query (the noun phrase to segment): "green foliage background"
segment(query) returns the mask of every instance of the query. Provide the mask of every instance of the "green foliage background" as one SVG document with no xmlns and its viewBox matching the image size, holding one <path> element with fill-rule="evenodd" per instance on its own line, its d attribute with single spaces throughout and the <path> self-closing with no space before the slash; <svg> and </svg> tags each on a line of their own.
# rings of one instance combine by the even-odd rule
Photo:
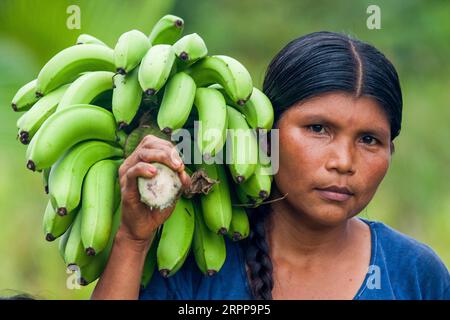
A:
<svg viewBox="0 0 450 320">
<path fill-rule="evenodd" d="M 369 219 L 380 220 L 432 247 L 448 266 L 450 265 L 450 77 L 450 2 L 437 0 L 381 1 L 354 0 L 338 1 L 310 0 L 227 0 L 153 0 L 149 1 L 87 0 L 73 1 L 53 0 L 1 0 L 0 5 L 0 143 L 0 212 L 0 295 L 7 294 L 6 288 L 29 293 L 43 299 L 88 299 L 95 284 L 79 290 L 69 290 L 66 286 L 67 275 L 57 249 L 57 242 L 49 243 L 44 240 L 41 222 L 47 199 L 43 191 L 41 176 L 25 168 L 25 147 L 15 139 L 17 131 L 15 124 L 20 115 L 11 111 L 10 102 L 15 92 L 20 86 L 36 77 L 40 69 L 49 58 L 62 49 L 73 44 L 80 33 L 91 33 L 113 47 L 120 34 L 134 28 L 149 33 L 153 24 L 164 14 L 172 13 L 185 19 L 185 34 L 195 32 L 204 38 L 211 54 L 227 54 L 239 60 L 248 68 L 257 87 L 261 87 L 267 65 L 275 54 L 292 39 L 307 33 L 324 30 L 343 32 L 375 45 L 394 63 L 400 76 L 404 100 L 404 115 L 401 135 L 395 140 L 396 150 L 390 170 L 374 199 L 361 215 Z M 366 25 L 366 9 L 371 3 L 381 7 L 382 30 L 369 30 Z M 67 6 L 77 4 L 81 10 L 81 30 L 69 30 L 66 26 Z"/>
</svg>

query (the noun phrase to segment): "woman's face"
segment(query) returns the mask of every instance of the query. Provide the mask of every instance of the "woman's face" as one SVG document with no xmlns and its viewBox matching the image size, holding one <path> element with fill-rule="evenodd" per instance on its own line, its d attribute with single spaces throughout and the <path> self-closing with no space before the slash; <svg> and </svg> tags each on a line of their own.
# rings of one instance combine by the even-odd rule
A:
<svg viewBox="0 0 450 320">
<path fill-rule="evenodd" d="M 284 205 L 288 205 L 297 214 L 316 225 L 323 226 L 331 226 L 336 225 L 358 214 L 371 200 L 388 169 L 391 157 L 390 124 L 382 108 L 376 101 L 368 97 L 355 98 L 346 93 L 328 93 L 293 106 L 284 113 L 278 122 L 279 134 L 279 170 L 275 177 L 276 187 L 282 195 L 288 193 Z M 348 190 L 334 190 L 332 186 Z"/>
</svg>

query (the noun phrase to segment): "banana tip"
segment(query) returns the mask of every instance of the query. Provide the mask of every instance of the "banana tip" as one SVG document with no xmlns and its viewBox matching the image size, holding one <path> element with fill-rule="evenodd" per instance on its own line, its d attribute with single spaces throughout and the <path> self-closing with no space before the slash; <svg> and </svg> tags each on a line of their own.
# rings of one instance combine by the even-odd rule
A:
<svg viewBox="0 0 450 320">
<path fill-rule="evenodd" d="M 94 248 L 90 247 L 86 249 L 86 254 L 89 256 L 95 256 L 96 254 L 96 252 Z"/>
<path fill-rule="evenodd" d="M 36 98 L 39 98 L 43 97 L 43 93 L 39 91 L 38 90 L 35 94 Z"/>
<path fill-rule="evenodd" d="M 145 94 L 149 96 L 152 96 L 156 94 L 156 90 L 152 89 L 147 89 L 146 91 L 145 89 Z"/>
<path fill-rule="evenodd" d="M 20 140 L 22 144 L 29 144 L 29 133 L 25 131 L 21 131 L 20 134 L 19 140 Z"/>
<path fill-rule="evenodd" d="M 225 235 L 228 231 L 225 227 L 223 227 L 219 229 L 218 234 L 221 235 Z"/>
<path fill-rule="evenodd" d="M 47 184 L 45 187 L 44 185 L 44 190 L 47 195 L 49 193 L 49 189 Z"/>
<path fill-rule="evenodd" d="M 82 277 L 80 277 L 79 280 L 79 284 L 82 286 L 86 286 L 88 285 L 88 281 L 86 280 Z"/>
<path fill-rule="evenodd" d="M 124 68 L 120 68 L 120 67 L 116 69 L 117 73 L 121 75 L 126 75 L 126 70 Z"/>
<path fill-rule="evenodd" d="M 169 272 L 169 270 L 167 269 L 162 269 L 159 271 L 162 276 L 162 277 L 167 278 L 168 278 Z"/>
<path fill-rule="evenodd" d="M 238 241 L 242 239 L 242 235 L 238 232 L 234 232 L 232 237 L 233 241 Z"/>
<path fill-rule="evenodd" d="M 187 61 L 189 58 L 188 53 L 187 53 L 183 51 L 183 52 L 180 53 L 179 58 L 183 61 Z"/>
<path fill-rule="evenodd" d="M 244 106 L 246 102 L 244 99 L 239 99 L 237 102 L 238 105 L 240 106 Z"/>
<path fill-rule="evenodd" d="M 33 161 L 32 160 L 28 160 L 27 164 L 27 168 L 31 170 L 31 171 L 35 171 L 36 169 L 36 167 Z"/>
<path fill-rule="evenodd" d="M 17 105 L 14 103 L 11 104 L 13 110 L 16 112 L 18 111 Z"/>
<path fill-rule="evenodd" d="M 175 22 L 175 26 L 178 28 L 181 28 L 183 25 L 183 21 L 179 19 L 178 18 Z"/>
<path fill-rule="evenodd" d="M 245 181 L 245 177 L 241 176 L 237 176 L 236 178 L 236 182 L 239 184 L 243 183 Z"/>
<path fill-rule="evenodd" d="M 59 216 L 63 216 L 67 215 L 67 209 L 65 207 L 61 207 L 57 209 L 57 213 Z"/>
<path fill-rule="evenodd" d="M 171 135 L 172 131 L 172 129 L 168 127 L 165 127 L 162 131 L 164 134 Z"/>
<path fill-rule="evenodd" d="M 207 270 L 207 275 L 211 277 L 212 276 L 214 276 L 217 272 L 214 270 Z"/>
<path fill-rule="evenodd" d="M 125 122 L 124 121 L 120 121 L 118 124 L 118 130 L 121 130 L 127 126 L 129 125 Z"/>
<path fill-rule="evenodd" d="M 264 190 L 262 190 L 259 192 L 259 196 L 264 199 L 268 197 L 268 192 Z"/>
<path fill-rule="evenodd" d="M 55 240 L 56 239 L 51 233 L 47 233 L 45 239 L 47 240 L 45 241 L 51 242 Z"/>
</svg>

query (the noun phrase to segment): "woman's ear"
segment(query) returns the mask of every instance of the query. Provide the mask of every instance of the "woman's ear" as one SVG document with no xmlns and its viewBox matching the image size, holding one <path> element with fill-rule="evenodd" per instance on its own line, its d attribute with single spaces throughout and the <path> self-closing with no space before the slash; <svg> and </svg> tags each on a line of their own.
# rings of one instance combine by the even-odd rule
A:
<svg viewBox="0 0 450 320">
<path fill-rule="evenodd" d="M 391 154 L 392 156 L 395 152 L 395 146 L 392 140 L 390 143 L 390 146 Z"/>
</svg>

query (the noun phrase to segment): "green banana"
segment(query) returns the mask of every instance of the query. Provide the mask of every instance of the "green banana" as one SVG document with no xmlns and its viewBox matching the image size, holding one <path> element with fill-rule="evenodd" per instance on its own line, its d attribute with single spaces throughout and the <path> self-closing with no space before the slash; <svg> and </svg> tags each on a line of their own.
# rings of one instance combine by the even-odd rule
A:
<svg viewBox="0 0 450 320">
<path fill-rule="evenodd" d="M 188 66 L 194 63 L 198 60 L 207 56 L 208 51 L 206 45 L 204 41 L 197 33 L 193 33 L 185 36 L 180 39 L 175 43 L 173 45 L 174 50 L 176 55 L 184 65 Z"/>
<path fill-rule="evenodd" d="M 200 152 L 205 155 L 215 155 L 221 150 L 226 140 L 226 136 L 227 122 L 228 120 L 226 112 L 227 112 L 225 101 L 222 95 L 219 91 L 209 88 L 197 88 L 194 103 L 198 112 L 199 118 L 199 126 L 197 135 L 197 145 Z"/>
<path fill-rule="evenodd" d="M 170 134 L 175 130 L 182 128 L 188 118 L 192 108 L 196 92 L 196 85 L 190 76 L 183 72 L 179 72 L 170 78 L 165 88 L 164 95 L 157 116 L 157 122 L 160 129 L 166 134 Z"/>
<path fill-rule="evenodd" d="M 216 83 L 220 84 L 231 98 L 233 102 L 239 105 L 244 105 L 251 95 L 253 87 L 252 79 L 248 71 L 240 62 L 233 58 L 221 55 L 215 55 L 206 57 L 197 62 L 190 68 L 185 71 L 189 73 L 196 83 L 198 87 L 202 87 Z"/>
<path fill-rule="evenodd" d="M 11 105 L 13 110 L 17 112 L 21 112 L 29 110 L 32 106 L 40 98 L 36 94 L 36 89 L 37 79 L 34 79 L 26 84 L 20 88 L 14 96 Z"/>
<path fill-rule="evenodd" d="M 142 60 L 139 68 L 138 77 L 139 82 L 142 89 L 146 95 L 153 96 L 164 86 L 172 71 L 175 59 L 175 54 L 172 46 L 170 45 L 159 44 L 150 48 Z"/>
<path fill-rule="evenodd" d="M 67 90 L 69 86 L 68 85 L 64 85 L 38 100 L 29 111 L 24 114 L 17 122 L 17 125 L 19 129 L 19 133 L 18 133 L 20 141 L 24 144 L 28 144 L 32 138 L 47 118 L 53 114 L 56 110 L 60 101 L 64 94 Z"/>
<path fill-rule="evenodd" d="M 196 164 L 197 169 L 202 169 L 207 173 L 208 177 L 219 181 L 219 183 L 212 186 L 208 194 L 200 196 L 202 210 L 204 219 L 206 224 L 211 231 L 222 235 L 226 234 L 229 228 L 232 217 L 232 209 L 230 191 L 230 187 L 228 183 L 226 171 L 224 165 L 200 163 L 202 164 Z"/>
<path fill-rule="evenodd" d="M 179 39 L 181 35 L 184 28 L 184 21 L 183 19 L 173 15 L 165 15 L 155 24 L 148 38 L 149 38 L 151 45 L 166 44 L 172 44 Z"/>
<path fill-rule="evenodd" d="M 203 216 L 202 210 L 198 202 L 194 200 L 193 202 L 195 210 L 195 229 L 192 246 L 193 244 L 194 257 L 198 267 L 203 274 L 210 276 L 212 276 L 219 272 L 223 265 L 226 259 L 226 248 L 225 241 L 222 235 L 219 235 L 211 231 L 206 225 Z"/>
<path fill-rule="evenodd" d="M 84 180 L 82 194 L 82 204 L 81 213 L 82 217 L 81 232 L 81 236 L 84 247 L 88 256 L 93 256 L 101 252 L 107 246 L 111 231 L 114 211 L 115 185 L 118 174 L 118 167 L 123 160 L 101 160 L 93 165 L 89 170 Z"/>
<path fill-rule="evenodd" d="M 138 67 L 125 75 L 117 74 L 114 78 L 114 86 L 112 100 L 112 111 L 115 117 L 119 130 L 128 125 L 129 125 L 136 115 L 138 111 L 142 98 L 142 91 L 138 79 Z"/>
<path fill-rule="evenodd" d="M 51 169 L 51 167 L 44 169 L 42 171 L 43 178 L 44 190 L 47 195 L 49 193 L 49 189 L 48 182 Z"/>
<path fill-rule="evenodd" d="M 190 200 L 180 196 L 173 211 L 169 218 L 163 223 L 162 231 L 157 250 L 157 257 L 158 269 L 162 276 L 166 278 L 173 275 L 181 268 L 190 250 L 192 240 L 194 231 L 195 223 L 194 209 Z"/>
<path fill-rule="evenodd" d="M 63 153 L 72 146 L 81 141 L 91 139 L 104 140 L 113 142 L 117 140 L 115 132 L 116 127 L 114 117 L 112 113 L 100 107 L 89 105 L 76 105 L 69 108 L 55 113 L 48 118 L 42 125 L 40 129 L 31 141 L 27 149 L 26 155 L 27 161 L 27 168 L 33 171 L 38 170 L 38 171 L 52 166 Z"/>
<path fill-rule="evenodd" d="M 246 211 L 244 207 L 238 206 L 238 202 L 237 197 L 234 190 L 231 190 L 231 199 L 233 204 L 232 209 L 232 217 L 230 225 L 230 228 L 227 233 L 227 236 L 234 241 L 238 241 L 247 238 L 249 234 L 250 230 L 249 219 Z"/>
<path fill-rule="evenodd" d="M 81 236 L 81 232 L 83 216 L 83 209 L 82 207 L 76 216 L 67 241 L 65 248 L 64 255 L 64 259 L 66 266 L 76 266 L 80 268 L 86 265 L 91 262 L 93 257 L 89 256 L 85 251 L 83 245 Z"/>
<path fill-rule="evenodd" d="M 235 103 L 228 95 L 221 85 L 215 84 L 209 87 L 219 90 L 224 96 L 227 104 L 231 106 L 241 112 L 245 117 L 247 121 L 251 128 L 258 129 L 264 129 L 268 130 L 272 129 L 273 124 L 274 120 L 274 112 L 272 104 L 267 96 L 261 91 L 255 87 L 254 87 L 251 95 L 249 100 L 242 106 Z"/>
<path fill-rule="evenodd" d="M 49 178 L 49 191 L 52 202 L 59 215 L 63 216 L 75 209 L 80 203 L 82 191 L 83 181 L 90 167 L 99 161 L 104 159 L 116 157 L 123 157 L 123 150 L 105 142 L 93 140 L 91 141 L 83 141 L 74 146 L 65 153 L 52 167 Z"/>
<path fill-rule="evenodd" d="M 70 235 L 73 224 L 71 224 L 64 234 L 59 238 L 58 249 L 60 255 L 64 262 L 65 264 L 65 250 L 68 239 Z"/>
<path fill-rule="evenodd" d="M 126 142 L 128 138 L 128 134 L 123 131 L 118 131 L 117 134 L 117 138 L 116 143 L 123 149 L 125 148 Z"/>
<path fill-rule="evenodd" d="M 239 199 L 243 204 L 253 204 L 257 205 L 269 196 L 271 191 L 271 187 L 273 176 L 268 174 L 267 166 L 258 163 L 254 173 L 248 180 L 241 184 L 237 185 L 236 191 Z"/>
<path fill-rule="evenodd" d="M 129 72 L 133 69 L 139 64 L 146 53 L 150 49 L 151 45 L 146 35 L 140 31 L 135 29 L 124 33 L 120 36 L 116 45 L 114 49 L 114 61 L 116 68 L 117 73 L 124 75 Z"/>
<path fill-rule="evenodd" d="M 105 268 L 109 258 L 113 245 L 115 236 L 119 227 L 121 219 L 121 205 L 119 204 L 115 210 L 112 221 L 111 233 L 110 234 L 106 248 L 96 256 L 92 257 L 92 261 L 88 264 L 80 268 L 80 272 L 79 285 L 85 286 L 91 283 L 99 278 Z"/>
<path fill-rule="evenodd" d="M 228 127 L 229 140 L 230 144 L 227 149 L 229 152 L 229 161 L 227 161 L 233 180 L 239 184 L 250 178 L 255 171 L 258 160 L 258 143 L 254 132 L 249 127 L 243 115 L 238 111 L 227 105 Z"/>
<path fill-rule="evenodd" d="M 114 73 L 107 71 L 96 71 L 85 73 L 73 82 L 62 97 L 57 109 L 58 112 L 77 104 L 89 104 L 102 93 L 113 89 L 113 79 Z"/>
<path fill-rule="evenodd" d="M 47 241 L 53 241 L 65 233 L 72 223 L 74 219 L 77 214 L 77 210 L 75 209 L 71 212 L 66 217 L 62 217 L 58 215 L 55 209 L 52 204 L 51 200 L 49 200 L 44 214 L 43 222 L 43 226 L 45 237 Z"/>
<path fill-rule="evenodd" d="M 66 83 L 72 82 L 81 72 L 102 70 L 105 71 L 114 71 L 113 50 L 107 47 L 94 44 L 87 44 L 83 45 L 75 45 L 67 48 L 59 52 L 47 62 L 41 70 L 37 78 L 36 91 L 38 96 L 45 95 L 54 89 Z"/>
<path fill-rule="evenodd" d="M 91 35 L 87 34 L 80 34 L 77 39 L 76 43 L 77 45 L 84 44 L 92 44 L 101 45 L 107 47 L 108 47 L 104 42 Z"/>
<path fill-rule="evenodd" d="M 145 259 L 145 261 L 141 278 L 141 288 L 144 289 L 147 287 L 150 282 L 157 264 L 157 249 L 159 241 L 159 237 L 157 232 Z"/>
</svg>

